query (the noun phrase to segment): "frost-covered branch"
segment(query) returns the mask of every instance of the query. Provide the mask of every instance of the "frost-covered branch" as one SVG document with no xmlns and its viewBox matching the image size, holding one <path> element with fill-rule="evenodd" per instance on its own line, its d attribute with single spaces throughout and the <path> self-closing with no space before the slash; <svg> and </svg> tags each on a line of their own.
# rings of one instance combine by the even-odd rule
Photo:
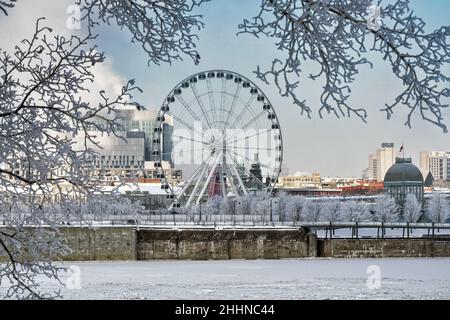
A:
<svg viewBox="0 0 450 320">
<path fill-rule="evenodd" d="M 257 37 L 264 36 L 275 38 L 277 48 L 285 54 L 284 58 L 273 59 L 271 70 L 264 71 L 258 66 L 256 74 L 261 80 L 268 84 L 273 81 L 283 96 L 290 97 L 301 109 L 301 113 L 310 117 L 313 111 L 305 102 L 298 97 L 297 92 L 305 61 L 316 61 L 319 66 L 319 72 L 308 75 L 312 79 L 324 79 L 325 83 L 320 99 L 319 114 L 321 118 L 324 112 L 331 113 L 339 117 L 355 115 L 364 121 L 368 120 L 366 108 L 352 106 L 349 102 L 351 86 L 362 65 L 372 65 L 367 57 L 369 51 L 377 53 L 392 67 L 392 73 L 403 83 L 403 88 L 394 101 L 385 105 L 382 109 L 390 119 L 396 107 L 403 105 L 409 109 L 405 125 L 411 128 L 413 115 L 418 113 L 423 119 L 440 127 L 444 132 L 448 131 L 443 118 L 443 109 L 448 107 L 448 100 L 450 93 L 448 86 L 450 79 L 444 72 L 444 66 L 448 66 L 450 59 L 450 26 L 444 26 L 430 33 L 425 31 L 425 22 L 414 14 L 407 1 L 399 0 L 382 7 L 380 19 L 383 23 L 375 27 L 368 22 L 372 0 L 262 0 L 260 12 L 253 20 L 245 20 L 239 27 L 242 33 L 252 34 Z"/>
<path fill-rule="evenodd" d="M 431 198 L 428 203 L 426 212 L 427 216 L 432 222 L 439 223 L 445 223 L 450 217 L 450 205 L 444 195 L 439 193 L 435 193 Z"/>
<path fill-rule="evenodd" d="M 172 63 L 173 60 L 181 60 L 183 55 L 188 55 L 196 64 L 200 61 L 200 56 L 196 49 L 195 43 L 198 38 L 196 32 L 203 28 L 202 16 L 193 13 L 197 7 L 210 0 L 142 0 L 138 1 L 126 0 L 77 0 L 77 4 L 81 6 L 83 15 L 82 20 L 87 21 L 90 28 L 102 23 L 110 25 L 114 23 L 122 29 L 126 29 L 132 34 L 132 41 L 140 44 L 149 57 L 149 63 L 159 64 L 163 62 Z"/>
<path fill-rule="evenodd" d="M 375 220 L 379 222 L 399 222 L 399 208 L 394 198 L 387 194 L 377 197 L 375 204 Z"/>
<path fill-rule="evenodd" d="M 0 265 L 0 283 L 12 283 L 7 293 L 8 297 L 35 298 L 48 298 L 53 296 L 39 292 L 36 278 L 39 274 L 58 279 L 59 268 L 52 263 L 68 251 L 59 237 L 58 229 L 61 215 L 75 214 L 77 206 L 85 201 L 90 193 L 97 189 L 97 183 L 91 176 L 91 167 L 96 156 L 93 146 L 98 146 L 97 137 L 89 130 L 95 127 L 98 134 L 115 134 L 118 128 L 116 111 L 123 106 L 143 107 L 132 101 L 132 92 L 138 89 L 131 80 L 124 86 L 118 96 L 114 97 L 103 91 L 98 92 L 98 104 L 86 97 L 94 78 L 93 67 L 104 61 L 104 55 L 89 44 L 96 39 L 91 33 L 82 38 L 75 36 L 67 38 L 54 34 L 52 30 L 42 25 L 44 19 L 39 19 L 32 37 L 21 42 L 11 54 L 0 49 L 0 218 L 7 223 L 0 231 L 0 256 L 6 259 L 6 263 Z"/>
<path fill-rule="evenodd" d="M 403 220 L 405 220 L 405 222 L 414 223 L 418 222 L 419 220 L 422 216 L 422 204 L 419 202 L 414 194 L 408 194 L 406 197 L 403 210 Z"/>
<path fill-rule="evenodd" d="M 8 11 L 7 10 L 14 7 L 17 1 L 18 0 L 0 0 L 0 12 L 4 14 L 4 15 L 8 15 Z"/>
</svg>

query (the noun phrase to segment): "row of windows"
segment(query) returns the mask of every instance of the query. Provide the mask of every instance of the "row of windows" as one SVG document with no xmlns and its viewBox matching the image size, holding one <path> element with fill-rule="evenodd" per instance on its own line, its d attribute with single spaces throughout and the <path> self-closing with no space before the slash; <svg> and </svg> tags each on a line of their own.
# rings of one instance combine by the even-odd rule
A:
<svg viewBox="0 0 450 320">
<path fill-rule="evenodd" d="M 424 193 L 423 187 L 415 186 L 403 186 L 399 187 L 393 186 L 391 186 L 386 188 L 389 194 L 397 198 L 404 198 L 409 194 L 414 194 L 419 200 L 424 198 L 423 197 L 423 191 Z"/>
</svg>

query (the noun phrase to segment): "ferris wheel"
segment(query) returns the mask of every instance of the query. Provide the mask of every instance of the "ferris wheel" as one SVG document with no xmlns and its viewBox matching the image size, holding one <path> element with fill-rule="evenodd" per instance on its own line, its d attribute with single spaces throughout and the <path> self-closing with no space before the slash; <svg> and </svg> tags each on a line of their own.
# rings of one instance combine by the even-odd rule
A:
<svg viewBox="0 0 450 320">
<path fill-rule="evenodd" d="M 213 197 L 237 197 L 259 191 L 272 192 L 280 174 L 283 157 L 283 141 L 278 117 L 270 101 L 260 88 L 247 78 L 235 72 L 223 70 L 212 70 L 195 74 L 183 80 L 172 89 L 159 110 L 153 136 L 153 150 L 154 164 L 161 182 L 161 186 L 167 193 L 168 207 L 188 207 L 199 204 Z M 171 176 L 174 169 L 183 170 L 183 181 L 176 185 Z"/>
</svg>

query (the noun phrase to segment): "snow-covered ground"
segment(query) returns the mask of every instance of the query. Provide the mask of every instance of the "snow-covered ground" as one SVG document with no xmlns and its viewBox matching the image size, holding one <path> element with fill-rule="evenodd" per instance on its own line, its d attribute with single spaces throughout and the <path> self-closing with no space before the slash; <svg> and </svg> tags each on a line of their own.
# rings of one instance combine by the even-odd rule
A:
<svg viewBox="0 0 450 320">
<path fill-rule="evenodd" d="M 450 257 L 440 259 L 322 259 L 231 261 L 176 261 L 132 262 L 86 262 L 70 264 L 80 268 L 81 289 L 71 291 L 65 287 L 62 291 L 66 299 L 450 299 Z M 378 269 L 380 273 L 380 288 L 369 289 L 367 284 L 369 279 L 374 280 Z M 43 283 L 42 289 L 57 288 L 48 281 Z M 368 283 L 378 287 L 376 280 Z M 4 293 L 4 289 L 0 288 L 0 293 Z"/>
</svg>

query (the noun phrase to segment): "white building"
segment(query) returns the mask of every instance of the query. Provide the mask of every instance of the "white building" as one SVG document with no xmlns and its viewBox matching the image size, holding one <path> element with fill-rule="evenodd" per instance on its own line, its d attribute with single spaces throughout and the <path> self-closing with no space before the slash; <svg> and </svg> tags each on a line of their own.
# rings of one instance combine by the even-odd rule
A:
<svg viewBox="0 0 450 320">
<path fill-rule="evenodd" d="M 450 181 L 450 152 L 438 151 L 432 151 L 430 152 L 426 151 L 420 153 L 420 169 L 424 177 L 426 177 L 430 171 L 435 180 L 446 181 Z"/>
<path fill-rule="evenodd" d="M 119 118 L 117 122 L 124 132 L 140 132 L 144 134 L 145 157 L 145 161 L 153 161 L 154 159 L 152 152 L 153 150 L 153 137 L 157 122 L 158 110 L 152 110 L 140 111 L 136 109 L 124 109 L 117 113 Z M 165 135 L 163 139 L 163 145 L 164 151 L 163 156 L 163 160 L 168 161 L 172 163 L 171 155 L 173 146 L 172 138 L 173 126 L 173 119 L 167 114 L 163 125 Z M 101 125 L 101 121 L 99 121 L 99 125 Z M 94 127 L 89 129 L 95 129 Z"/>
<path fill-rule="evenodd" d="M 96 148 L 95 150 L 98 154 L 94 160 L 94 167 L 100 170 L 135 170 L 144 169 L 145 159 L 145 134 L 142 132 L 121 132 L 117 134 L 121 137 L 119 137 L 112 135 L 108 135 L 98 136 L 96 140 L 98 141 L 101 148 Z"/>
<path fill-rule="evenodd" d="M 386 173 L 393 164 L 395 163 L 396 153 L 394 149 L 394 143 L 382 143 L 381 148 L 377 149 L 376 153 L 369 155 L 368 160 L 368 167 L 367 174 L 368 178 L 372 180 L 383 181 Z"/>
<path fill-rule="evenodd" d="M 368 179 L 373 180 L 377 180 L 378 176 L 377 167 L 377 155 L 375 154 L 371 154 L 368 158 L 368 166 L 367 175 Z"/>
</svg>

